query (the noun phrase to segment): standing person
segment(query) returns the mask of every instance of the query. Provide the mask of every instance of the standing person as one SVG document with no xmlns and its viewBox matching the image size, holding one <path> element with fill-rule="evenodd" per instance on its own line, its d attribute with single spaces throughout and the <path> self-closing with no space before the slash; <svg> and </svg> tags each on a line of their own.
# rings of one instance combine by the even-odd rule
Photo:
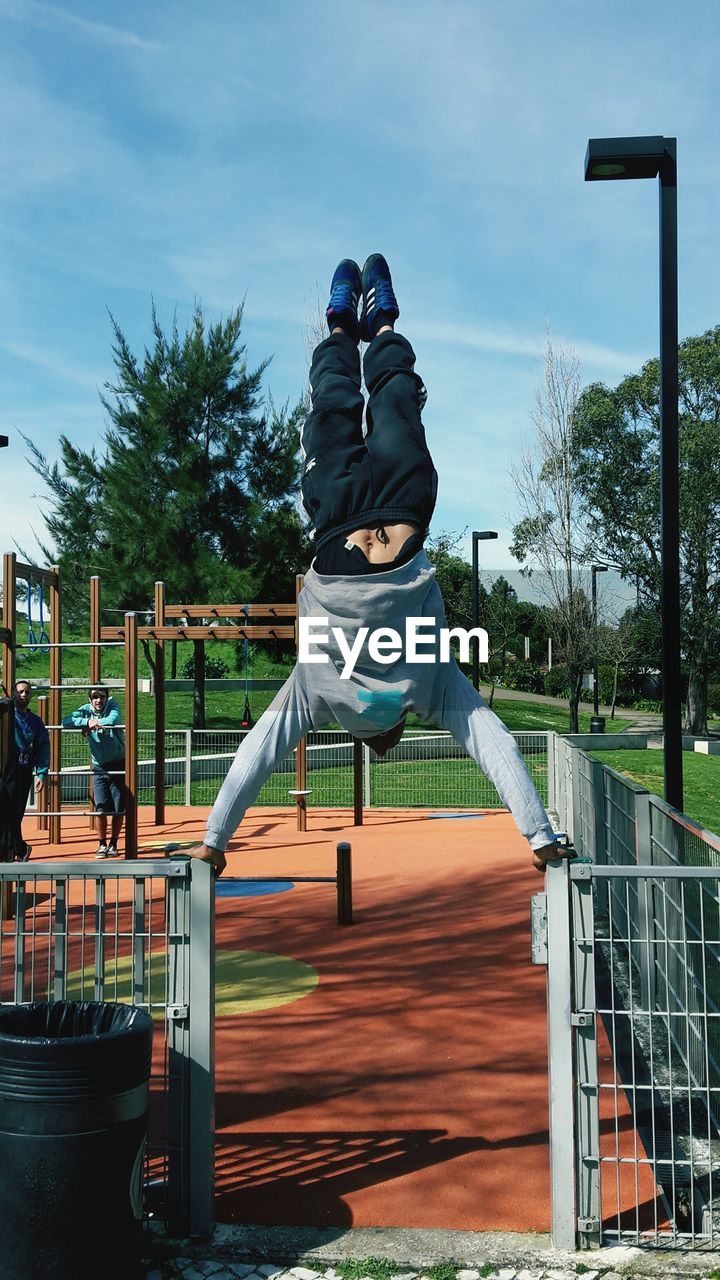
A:
<svg viewBox="0 0 720 1280">
<path fill-rule="evenodd" d="M 32 848 L 22 837 L 22 824 L 35 773 L 35 791 L 38 796 L 43 794 L 50 761 L 50 748 L 48 731 L 41 718 L 29 709 L 33 691 L 29 681 L 21 679 L 15 682 L 13 698 L 2 700 L 12 718 L 9 737 L 10 749 L 3 770 L 0 791 L 0 861 L 28 861 Z"/>
<path fill-rule="evenodd" d="M 314 620 L 317 632 L 286 683 L 240 747 L 209 816 L 204 842 L 190 853 L 212 864 L 217 875 L 224 869 L 227 843 L 271 772 L 311 728 L 335 721 L 381 756 L 401 739 L 408 710 L 450 731 L 491 780 L 531 847 L 533 865 L 539 870 L 560 854 L 549 820 L 513 738 L 468 681 L 452 657 L 440 660 L 426 651 L 446 625 L 442 598 L 423 544 L 435 504 L 438 478 L 427 446 L 421 415 L 427 397 L 409 341 L 394 329 L 399 310 L 386 260 L 374 253 L 361 271 L 355 262 L 343 259 L 334 273 L 327 312 L 330 336 L 315 349 L 310 372 L 312 403 L 301 437 L 306 462 L 302 482 L 303 505 L 314 526 L 316 553 L 299 599 L 299 627 Z M 421 623 L 422 647 L 394 648 L 409 622 Z M 359 340 L 369 343 L 364 356 L 364 376 L 368 394 L 364 435 Z"/>
<path fill-rule="evenodd" d="M 119 857 L 118 842 L 123 823 L 125 795 L 125 745 L 123 731 L 116 727 L 120 720 L 120 708 L 103 684 L 96 684 L 89 689 L 89 701 L 63 719 L 62 726 L 68 728 L 80 728 L 87 741 L 92 759 L 92 770 L 94 805 L 98 821 L 99 843 L 95 857 L 101 859 Z M 108 816 L 111 816 L 111 831 L 109 844 L 107 838 Z"/>
</svg>

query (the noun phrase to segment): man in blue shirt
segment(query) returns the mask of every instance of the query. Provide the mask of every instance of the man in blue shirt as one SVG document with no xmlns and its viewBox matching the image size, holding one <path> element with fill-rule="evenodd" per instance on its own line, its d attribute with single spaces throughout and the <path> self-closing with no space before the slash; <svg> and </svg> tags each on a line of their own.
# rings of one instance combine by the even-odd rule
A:
<svg viewBox="0 0 720 1280">
<path fill-rule="evenodd" d="M 124 780 L 125 770 L 125 744 L 123 732 L 118 726 L 120 721 L 120 708 L 103 684 L 96 684 L 89 689 L 89 701 L 61 720 L 64 728 L 79 728 L 87 741 L 92 759 L 94 807 L 98 817 L 99 844 L 95 857 L 100 860 L 119 856 L 118 841 L 123 824 L 125 792 Z M 109 844 L 107 840 L 108 815 L 111 815 L 111 834 Z"/>
<path fill-rule="evenodd" d="M 22 837 L 22 823 L 35 771 L 35 791 L 39 796 L 44 788 L 50 761 L 49 735 L 45 723 L 28 708 L 32 697 L 32 687 L 29 681 L 21 679 L 15 683 L 13 699 L 3 700 L 13 717 L 10 738 L 10 750 L 4 766 L 0 783 L 0 861 L 28 861 L 32 848 Z"/>
</svg>

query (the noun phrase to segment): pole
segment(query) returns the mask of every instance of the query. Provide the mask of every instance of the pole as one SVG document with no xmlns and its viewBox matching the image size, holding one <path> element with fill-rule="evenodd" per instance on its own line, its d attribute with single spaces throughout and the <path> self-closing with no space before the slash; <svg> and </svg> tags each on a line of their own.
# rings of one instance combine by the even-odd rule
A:
<svg viewBox="0 0 720 1280">
<path fill-rule="evenodd" d="M 473 531 L 472 540 L 472 624 L 474 629 L 479 626 L 478 612 L 479 608 L 478 591 L 478 536 Z M 472 637 L 472 683 L 475 690 L 479 691 L 479 639 L 476 635 Z"/>
<path fill-rule="evenodd" d="M 679 473 L 678 408 L 678 292 L 677 269 L 677 155 L 676 138 L 666 138 L 659 173 L 660 221 L 660 415 L 661 437 L 661 520 L 663 707 L 665 800 L 678 809 L 683 809 L 682 742 L 681 730 L 680 609 Z"/>
<path fill-rule="evenodd" d="M 90 577 L 90 641 L 92 646 L 90 650 L 90 685 L 98 684 L 102 678 L 102 654 L 100 645 L 102 621 L 101 616 L 101 578 L 95 575 Z M 95 811 L 93 779 L 91 771 L 88 781 L 88 809 Z M 98 820 L 94 817 L 89 817 L 89 826 L 91 830 L 98 830 Z"/>
<path fill-rule="evenodd" d="M 62 622 L 61 614 L 62 603 L 60 571 L 58 565 L 52 568 L 53 579 L 48 592 L 50 612 L 50 637 L 51 647 L 49 664 L 50 672 L 49 713 L 52 726 L 60 726 L 62 718 Z M 49 843 L 58 845 L 62 839 L 60 811 L 62 806 L 62 733 L 59 727 L 50 729 L 50 774 L 47 786 L 48 807 L 53 813 L 49 823 Z"/>
<path fill-rule="evenodd" d="M 157 640 L 155 646 L 154 698 L 155 706 L 155 825 L 163 825 L 165 820 L 165 645 L 163 640 Z M 155 626 L 165 626 L 165 583 L 158 580 L 155 584 Z"/>
<path fill-rule="evenodd" d="M 597 585 L 596 580 L 597 568 L 594 564 L 591 568 L 592 600 L 592 615 L 594 632 L 593 655 L 593 711 L 595 717 L 599 716 L 598 675 L 597 652 Z"/>
</svg>

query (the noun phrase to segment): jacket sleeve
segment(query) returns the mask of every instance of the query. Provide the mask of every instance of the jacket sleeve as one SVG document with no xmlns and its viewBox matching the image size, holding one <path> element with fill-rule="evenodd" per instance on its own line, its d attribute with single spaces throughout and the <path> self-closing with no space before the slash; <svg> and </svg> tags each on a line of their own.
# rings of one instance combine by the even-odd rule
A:
<svg viewBox="0 0 720 1280">
<path fill-rule="evenodd" d="M 120 708 L 113 698 L 109 698 L 105 710 L 105 714 L 97 719 L 102 727 L 111 727 L 119 722 L 120 718 Z"/>
<path fill-rule="evenodd" d="M 488 706 L 454 661 L 449 664 L 439 722 L 442 727 L 448 729 L 474 760 L 494 785 L 503 803 L 510 811 L 520 832 L 526 837 L 534 850 L 554 842 L 555 837 L 550 821 L 513 736 Z"/>
<path fill-rule="evenodd" d="M 62 719 L 61 723 L 63 728 L 81 728 L 86 726 L 90 717 L 91 709 L 87 703 L 69 714 Z"/>
<path fill-rule="evenodd" d="M 44 723 L 40 719 L 36 740 L 36 771 L 39 776 L 43 778 L 47 775 L 49 769 L 50 759 L 50 743 L 48 730 Z"/>
<path fill-rule="evenodd" d="M 295 669 L 266 710 L 241 744 L 220 790 L 208 820 L 205 839 L 207 845 L 224 851 L 249 806 L 254 803 L 265 781 L 312 727 L 309 705 Z"/>
</svg>

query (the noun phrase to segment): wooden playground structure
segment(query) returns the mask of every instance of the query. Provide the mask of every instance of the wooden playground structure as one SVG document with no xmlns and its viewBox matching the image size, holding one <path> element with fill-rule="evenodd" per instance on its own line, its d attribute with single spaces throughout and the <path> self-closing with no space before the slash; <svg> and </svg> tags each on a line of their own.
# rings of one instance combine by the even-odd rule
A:
<svg viewBox="0 0 720 1280">
<path fill-rule="evenodd" d="M 50 753 L 46 809 L 37 815 L 42 829 L 48 829 L 51 844 L 62 843 L 62 694 L 78 686 L 62 684 L 62 654 L 64 648 L 89 648 L 88 686 L 102 681 L 102 654 L 105 647 L 124 648 L 125 737 L 125 858 L 137 857 L 138 735 L 138 642 L 154 642 L 155 761 L 154 766 L 155 822 L 159 827 L 165 822 L 165 739 L 166 717 L 165 684 L 165 649 L 168 642 L 220 640 L 289 640 L 297 647 L 298 600 L 303 581 L 302 575 L 295 576 L 295 602 L 264 604 L 167 604 L 165 582 L 155 582 L 154 621 L 141 625 L 137 611 L 126 611 L 122 625 L 102 625 L 102 589 L 99 575 L 90 578 L 89 640 L 62 641 L 62 587 L 59 567 L 41 568 L 18 561 L 14 552 L 3 556 L 3 610 L 0 643 L 3 686 L 10 697 L 16 678 L 16 651 L 37 649 L 38 645 L 17 643 L 17 592 L 19 580 L 48 591 L 50 638 L 43 648 L 49 652 L 49 696 L 39 695 L 36 710 L 49 729 Z M 298 832 L 307 830 L 307 745 L 304 738 L 296 749 L 296 786 L 289 792 L 295 799 Z M 363 820 L 362 781 L 362 745 L 356 739 L 353 750 L 353 822 L 357 827 Z M 94 800 L 90 789 L 88 816 L 95 826 Z"/>
</svg>

